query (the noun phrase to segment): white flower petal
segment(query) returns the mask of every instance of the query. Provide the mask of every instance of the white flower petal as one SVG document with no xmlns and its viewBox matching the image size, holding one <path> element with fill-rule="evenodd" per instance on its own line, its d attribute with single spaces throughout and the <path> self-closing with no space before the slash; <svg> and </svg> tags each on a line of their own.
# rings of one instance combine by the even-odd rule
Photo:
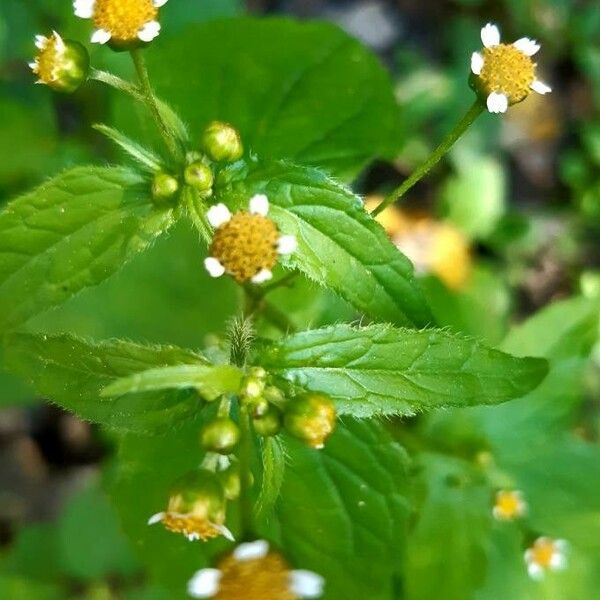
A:
<svg viewBox="0 0 600 600">
<path fill-rule="evenodd" d="M 41 35 L 36 35 L 34 39 L 35 43 L 35 45 L 38 49 L 42 50 L 46 47 L 48 40 L 49 39 L 45 36 Z"/>
<path fill-rule="evenodd" d="M 503 514 L 499 508 L 500 507 L 494 506 L 493 509 L 493 515 L 496 520 L 503 520 Z"/>
<path fill-rule="evenodd" d="M 103 29 L 97 29 L 92 35 L 90 40 L 92 43 L 106 44 L 112 37 L 111 33 Z"/>
<path fill-rule="evenodd" d="M 269 545 L 267 541 L 263 540 L 257 540 L 253 542 L 243 543 L 237 546 L 233 552 L 233 555 L 236 560 L 241 561 L 253 560 L 263 558 L 269 553 Z"/>
<path fill-rule="evenodd" d="M 488 48 L 498 45 L 500 42 L 500 33 L 498 28 L 495 24 L 487 23 L 481 30 L 481 39 L 484 46 Z"/>
<path fill-rule="evenodd" d="M 158 36 L 160 32 L 161 26 L 158 21 L 150 21 L 143 26 L 138 32 L 138 37 L 141 41 L 146 42 L 150 42 Z"/>
<path fill-rule="evenodd" d="M 148 525 L 152 525 L 162 521 L 165 515 L 165 513 L 164 512 L 160 512 L 153 515 L 149 518 L 147 523 Z"/>
<path fill-rule="evenodd" d="M 524 54 L 529 57 L 532 56 L 538 52 L 540 48 L 540 46 L 536 41 L 526 37 L 524 37 L 514 42 L 513 45 L 515 47 Z"/>
<path fill-rule="evenodd" d="M 325 582 L 323 577 L 313 572 L 306 570 L 293 570 L 290 574 L 290 588 L 293 594 L 302 598 L 317 598 L 322 595 Z"/>
<path fill-rule="evenodd" d="M 565 555 L 561 551 L 556 551 L 552 556 L 550 562 L 550 567 L 555 570 L 562 570 L 566 568 L 567 564 L 567 560 Z"/>
<path fill-rule="evenodd" d="M 196 572 L 189 582 L 188 581 L 187 590 L 189 595 L 195 598 L 210 598 L 216 595 L 219 590 L 219 585 L 221 577 L 221 573 L 218 569 L 210 568 L 206 568 Z"/>
<path fill-rule="evenodd" d="M 278 239 L 277 246 L 277 252 L 281 255 L 287 255 L 291 254 L 295 252 L 297 248 L 297 241 L 295 235 L 283 235 Z"/>
<path fill-rule="evenodd" d="M 558 552 L 564 553 L 567 552 L 569 548 L 569 544 L 566 540 L 562 539 L 558 539 L 554 541 L 554 545 Z"/>
<path fill-rule="evenodd" d="M 257 194 L 252 197 L 249 202 L 249 210 L 252 214 L 256 214 L 264 216 L 267 216 L 269 209 L 269 202 L 267 196 L 263 194 Z"/>
<path fill-rule="evenodd" d="M 527 568 L 529 576 L 533 579 L 538 581 L 544 578 L 544 569 L 538 563 L 530 562 Z"/>
<path fill-rule="evenodd" d="M 235 538 L 233 534 L 227 527 L 223 525 L 219 525 L 211 523 L 212 526 L 224 537 L 228 540 L 234 542 Z"/>
<path fill-rule="evenodd" d="M 538 93 L 543 95 L 551 92 L 553 90 L 549 86 L 541 81 L 536 79 L 532 82 L 530 86 L 532 90 Z"/>
<path fill-rule="evenodd" d="M 488 95 L 487 101 L 487 107 L 490 113 L 503 113 L 507 111 L 508 105 L 508 99 L 506 95 L 501 93 L 493 92 Z"/>
<path fill-rule="evenodd" d="M 78 17 L 86 19 L 90 19 L 94 16 L 95 0 L 75 0 L 73 4 L 74 10 L 74 14 Z"/>
<path fill-rule="evenodd" d="M 229 221 L 231 218 L 231 213 L 225 204 L 220 203 L 210 207 L 210 208 L 207 212 L 207 218 L 209 222 L 215 229 L 218 228 Z"/>
<path fill-rule="evenodd" d="M 268 269 L 261 269 L 258 273 L 251 278 L 251 282 L 255 284 L 260 284 L 269 280 L 272 278 L 272 272 Z"/>
<path fill-rule="evenodd" d="M 484 59 L 481 54 L 477 52 L 473 52 L 471 59 L 471 71 L 476 75 L 480 74 L 484 64 Z"/>
<path fill-rule="evenodd" d="M 218 259 L 211 257 L 207 257 L 204 261 L 205 268 L 211 277 L 216 278 L 221 277 L 225 273 L 225 269 Z"/>
<path fill-rule="evenodd" d="M 34 60 L 34 61 L 28 63 L 29 68 L 34 72 L 36 72 L 38 68 L 38 62 Z"/>
<path fill-rule="evenodd" d="M 168 1 L 169 0 L 153 0 L 153 3 L 154 7 L 159 8 L 165 5 Z"/>
</svg>

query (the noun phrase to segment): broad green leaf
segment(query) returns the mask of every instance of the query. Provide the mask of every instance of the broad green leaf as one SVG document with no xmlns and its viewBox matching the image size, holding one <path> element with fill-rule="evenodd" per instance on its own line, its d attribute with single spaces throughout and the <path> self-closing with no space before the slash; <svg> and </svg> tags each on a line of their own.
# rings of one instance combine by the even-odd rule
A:
<svg viewBox="0 0 600 600">
<path fill-rule="evenodd" d="M 112 397 L 127 394 L 180 389 L 196 389 L 201 396 L 207 400 L 211 401 L 226 393 L 239 393 L 242 377 L 242 371 L 236 367 L 228 365 L 220 365 L 190 364 L 156 368 L 143 371 L 118 379 L 103 389 L 101 393 L 102 397 Z"/>
<path fill-rule="evenodd" d="M 232 207 L 246 208 L 249 198 L 256 193 L 266 193 L 271 203 L 271 215 L 283 233 L 296 235 L 299 249 L 289 258 L 288 266 L 297 268 L 320 284 L 333 289 L 362 313 L 379 320 L 421 326 L 430 323 L 431 317 L 422 292 L 414 277 L 412 265 L 389 240 L 382 227 L 367 214 L 359 197 L 315 169 L 278 162 L 263 166 L 257 165 L 248 172 L 244 168 L 223 174 L 216 190 L 217 199 Z"/>
<path fill-rule="evenodd" d="M 399 596 L 394 593 L 404 551 L 407 518 L 410 508 L 407 498 L 408 489 L 407 460 L 403 450 L 377 422 L 355 421 L 350 419 L 340 425 L 323 450 L 316 452 L 291 439 L 287 445 L 289 458 L 276 514 L 281 543 L 295 568 L 310 569 L 322 575 L 326 581 L 324 600 L 337 600 L 343 598 L 367 598 L 371 600 L 391 600 Z"/>
<path fill-rule="evenodd" d="M 142 179 L 132 172 L 119 168 L 82 167 L 65 172 L 33 191 L 9 203 L 0 214 L 0 330 L 16 327 L 38 313 L 63 302 L 85 288 L 99 283 L 116 271 L 133 256 L 147 248 L 157 236 L 167 230 L 174 221 L 173 209 L 155 209 Z"/>
<path fill-rule="evenodd" d="M 467 407 L 482 404 L 497 404 L 524 395 L 538 385 L 547 372 L 546 360 L 534 358 L 517 358 L 485 346 L 475 340 L 454 335 L 442 330 L 428 330 L 418 331 L 382 325 L 359 327 L 337 325 L 289 336 L 264 349 L 257 362 L 273 373 L 307 389 L 324 392 L 334 397 L 339 413 L 362 417 L 383 414 L 409 415 L 422 410 L 451 406 Z"/>
<path fill-rule="evenodd" d="M 180 390 L 129 394 L 112 398 L 101 398 L 101 390 L 117 379 L 158 366 L 189 364 L 205 364 L 205 359 L 194 352 L 171 346 L 149 346 L 117 340 L 92 343 L 66 334 L 54 336 L 22 334 L 15 333 L 5 337 L 4 356 L 7 369 L 30 381 L 38 393 L 85 419 L 122 431 L 155 432 L 169 427 L 194 415 L 199 408 L 199 398 L 193 390 Z"/>
<path fill-rule="evenodd" d="M 262 461 L 263 471 L 261 489 L 255 505 L 255 514 L 258 516 L 269 516 L 280 494 L 284 478 L 286 457 L 285 448 L 281 439 L 279 436 L 271 436 L 263 439 L 262 444 Z"/>
<path fill-rule="evenodd" d="M 241 130 L 245 147 L 262 157 L 292 159 L 298 162 L 321 167 L 341 178 L 351 179 L 375 156 L 392 156 L 400 144 L 398 113 L 389 76 L 376 57 L 357 41 L 329 23 L 301 22 L 279 18 L 239 18 L 193 26 L 170 40 L 161 37 L 148 51 L 149 70 L 159 96 L 169 99 L 191 126 L 193 139 L 197 139 L 208 122 L 215 119 L 228 121 Z M 130 108 L 123 104 L 123 126 L 131 119 Z M 172 65 L 183 65 L 184 69 L 174 69 Z"/>
</svg>

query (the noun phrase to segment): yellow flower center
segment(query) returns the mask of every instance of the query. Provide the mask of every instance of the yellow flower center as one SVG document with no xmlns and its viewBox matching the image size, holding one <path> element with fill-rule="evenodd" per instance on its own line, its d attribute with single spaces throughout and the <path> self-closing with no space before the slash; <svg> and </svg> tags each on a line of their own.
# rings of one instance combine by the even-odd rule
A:
<svg viewBox="0 0 600 600">
<path fill-rule="evenodd" d="M 535 78 L 535 63 L 527 56 L 513 45 L 505 44 L 500 44 L 483 50 L 484 64 L 478 77 L 487 94 L 493 92 L 504 93 L 508 98 L 510 105 L 525 99 L 531 92 L 530 86 Z"/>
<path fill-rule="evenodd" d="M 497 514 L 501 518 L 509 520 L 520 516 L 522 511 L 522 502 L 518 494 L 508 491 L 502 491 L 497 493 L 495 506 Z"/>
<path fill-rule="evenodd" d="M 219 563 L 218 567 L 222 573 L 218 593 L 214 596 L 215 600 L 296 600 L 297 596 L 290 590 L 289 578 L 290 574 L 288 565 L 279 554 L 271 552 L 264 557 L 250 560 L 239 561 L 232 556 L 228 556 Z"/>
<path fill-rule="evenodd" d="M 548 568 L 551 566 L 552 560 L 557 550 L 554 542 L 549 539 L 540 539 L 536 541 L 531 549 L 531 560 L 541 567 Z"/>
<path fill-rule="evenodd" d="M 181 533 L 186 536 L 196 535 L 201 539 L 205 541 L 223 534 L 216 526 L 205 519 L 198 518 L 191 514 L 185 515 L 177 513 L 166 513 L 162 520 L 164 527 L 170 531 L 177 533 Z"/>
<path fill-rule="evenodd" d="M 157 19 L 158 10 L 153 4 L 152 0 L 96 0 L 94 12 L 94 23 L 97 29 L 102 29 L 110 33 L 113 39 L 117 41 L 129 41 L 137 39 L 138 33 L 146 23 Z"/>
<path fill-rule="evenodd" d="M 44 46 L 39 52 L 36 58 L 36 64 L 31 70 L 38 76 L 40 81 L 47 84 L 52 82 L 57 79 L 58 66 L 64 46 L 61 40 L 53 35 L 47 38 Z"/>
<path fill-rule="evenodd" d="M 228 273 L 233 276 L 238 283 L 246 282 L 263 269 L 272 270 L 277 261 L 277 242 L 279 238 L 279 233 L 276 226 L 268 217 L 241 211 L 232 216 L 229 221 L 217 229 L 214 235 L 210 251 L 211 256 L 218 259 Z"/>
</svg>

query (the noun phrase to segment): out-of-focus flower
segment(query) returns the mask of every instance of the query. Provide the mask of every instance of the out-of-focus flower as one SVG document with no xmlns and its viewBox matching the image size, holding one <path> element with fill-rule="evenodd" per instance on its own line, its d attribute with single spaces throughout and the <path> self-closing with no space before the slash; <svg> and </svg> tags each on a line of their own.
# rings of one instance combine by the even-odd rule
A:
<svg viewBox="0 0 600 600">
<path fill-rule="evenodd" d="M 195 598 L 212 598 L 220 600 L 291 600 L 317 598 L 323 594 L 324 579 L 315 573 L 305 570 L 291 570 L 288 564 L 282 556 L 270 548 L 268 542 L 260 540 L 239 545 L 219 562 L 216 568 L 208 568 L 197 571 L 188 583 L 188 593 Z"/>
<path fill-rule="evenodd" d="M 335 429 L 337 413 L 333 402 L 330 397 L 323 393 L 309 392 L 289 401 L 285 408 L 284 423 L 286 430 L 291 434 L 313 448 L 322 449 L 326 441 Z"/>
<path fill-rule="evenodd" d="M 38 78 L 37 83 L 44 84 L 59 92 L 72 93 L 87 79 L 89 71 L 89 56 L 85 48 L 77 42 L 63 39 L 55 30 L 50 36 L 36 35 L 35 42 L 38 52 L 34 59 L 29 65 L 33 72 Z"/>
<path fill-rule="evenodd" d="M 556 540 L 546 537 L 541 537 L 536 539 L 533 545 L 525 552 L 524 557 L 530 577 L 537 580 L 542 579 L 546 571 L 551 570 L 561 570 L 565 568 L 567 564 L 566 555 L 568 545 L 566 541 L 560 539 Z"/>
<path fill-rule="evenodd" d="M 526 98 L 532 91 L 543 94 L 550 92 L 551 88 L 536 77 L 536 66 L 531 57 L 537 53 L 540 48 L 536 41 L 528 38 L 521 38 L 512 44 L 501 44 L 500 39 L 500 33 L 496 25 L 489 23 L 481 29 L 481 38 L 484 48 L 481 52 L 474 52 L 471 57 L 472 85 L 486 103 L 489 113 L 504 113 L 510 105 L 520 102 Z"/>
<path fill-rule="evenodd" d="M 401 211 L 392 204 L 391 204 L 376 216 L 376 221 L 380 223 L 390 237 L 392 237 L 399 231 L 405 227 L 406 220 Z M 384 197 L 379 195 L 372 195 L 365 198 L 365 210 L 368 212 L 372 212 L 384 199 Z"/>
<path fill-rule="evenodd" d="M 267 196 L 260 194 L 250 198 L 249 211 L 240 211 L 232 215 L 224 204 L 218 204 L 211 207 L 206 215 L 210 223 L 216 229 L 210 249 L 210 256 L 204 260 L 205 268 L 212 277 L 219 277 L 226 273 L 230 274 L 238 283 L 250 282 L 259 284 L 272 278 L 272 270 L 277 262 L 279 255 L 288 255 L 295 251 L 297 245 L 295 235 L 280 235 L 276 225 L 268 216 L 269 204 Z"/>
<path fill-rule="evenodd" d="M 517 490 L 499 490 L 496 494 L 493 510 L 493 514 L 496 519 L 502 521 L 510 521 L 521 517 L 526 514 L 528 506 L 524 499 L 521 491 Z"/>
<path fill-rule="evenodd" d="M 103 44 L 110 42 L 118 46 L 127 46 L 141 42 L 149 42 L 159 35 L 161 26 L 158 20 L 159 8 L 166 4 L 167 0 L 74 0 L 73 4 L 75 15 L 81 18 L 93 20 L 95 30 L 91 37 L 91 42 Z"/>
</svg>

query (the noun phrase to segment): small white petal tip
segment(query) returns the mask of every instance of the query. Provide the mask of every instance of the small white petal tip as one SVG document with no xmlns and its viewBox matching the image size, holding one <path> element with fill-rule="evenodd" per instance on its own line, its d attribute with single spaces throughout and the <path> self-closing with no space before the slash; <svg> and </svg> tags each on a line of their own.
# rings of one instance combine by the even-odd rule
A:
<svg viewBox="0 0 600 600">
<path fill-rule="evenodd" d="M 506 113 L 508 106 L 508 99 L 506 95 L 501 93 L 493 92 L 488 95 L 487 101 L 487 108 L 490 113 Z"/>
<path fill-rule="evenodd" d="M 204 261 L 205 268 L 211 277 L 216 278 L 221 277 L 225 273 L 225 269 L 218 259 L 211 257 L 207 257 Z"/>
<path fill-rule="evenodd" d="M 105 44 L 112 38 L 111 33 L 103 29 L 97 29 L 92 35 L 90 39 L 91 43 Z"/>
<path fill-rule="evenodd" d="M 538 52 L 540 48 L 540 46 L 536 41 L 529 38 L 524 37 L 514 42 L 513 45 L 520 51 L 527 56 L 532 56 Z"/>
<path fill-rule="evenodd" d="M 258 273 L 251 278 L 252 283 L 256 284 L 260 284 L 266 282 L 272 278 L 272 272 L 268 269 L 261 269 Z"/>
<path fill-rule="evenodd" d="M 207 218 L 210 224 L 216 229 L 228 222 L 231 218 L 231 213 L 225 204 L 220 203 L 212 206 L 207 212 Z"/>
<path fill-rule="evenodd" d="M 169 0 L 153 0 L 153 3 L 154 7 L 159 8 L 165 5 L 168 1 Z"/>
<path fill-rule="evenodd" d="M 302 598 L 317 598 L 322 595 L 325 582 L 324 578 L 314 572 L 306 570 L 295 570 L 290 573 L 290 586 L 292 593 Z"/>
<path fill-rule="evenodd" d="M 541 81 L 536 79 L 532 82 L 530 86 L 532 90 L 540 94 L 544 95 L 551 92 L 552 91 L 551 87 Z"/>
<path fill-rule="evenodd" d="M 287 255 L 291 254 L 295 252 L 297 248 L 297 238 L 293 235 L 283 235 L 278 239 L 277 246 L 277 252 L 281 255 Z"/>
<path fill-rule="evenodd" d="M 212 524 L 214 528 L 218 530 L 220 534 L 228 540 L 232 542 L 235 542 L 235 538 L 233 534 L 226 526 L 222 525 Z"/>
<path fill-rule="evenodd" d="M 36 35 L 34 39 L 35 46 L 39 49 L 42 50 L 46 47 L 48 40 L 48 38 L 42 35 Z"/>
<path fill-rule="evenodd" d="M 263 216 L 267 216 L 269 209 L 269 202 L 267 196 L 263 194 L 257 194 L 252 197 L 249 202 L 249 211 L 253 214 L 257 214 Z"/>
<path fill-rule="evenodd" d="M 73 4 L 75 16 L 86 19 L 92 18 L 94 14 L 95 4 L 95 0 L 75 0 Z"/>
<path fill-rule="evenodd" d="M 534 562 L 528 564 L 527 570 L 530 577 L 538 582 L 544 578 L 544 570 L 541 566 Z"/>
<path fill-rule="evenodd" d="M 253 542 L 243 543 L 237 546 L 233 552 L 234 558 L 239 561 L 244 561 L 264 558 L 269 553 L 269 545 L 267 541 L 263 540 L 257 540 Z"/>
<path fill-rule="evenodd" d="M 476 75 L 480 74 L 484 64 L 484 59 L 481 54 L 477 52 L 473 52 L 471 59 L 471 71 Z"/>
<path fill-rule="evenodd" d="M 195 598 L 210 598 L 216 595 L 219 590 L 219 586 L 221 577 L 221 572 L 217 569 L 211 568 L 208 568 L 197 571 L 188 583 L 187 589 L 189 595 Z"/>
<path fill-rule="evenodd" d="M 148 525 L 152 525 L 158 523 L 162 521 L 165 515 L 165 513 L 164 512 L 160 512 L 153 515 L 148 519 L 147 523 Z"/>
<path fill-rule="evenodd" d="M 158 36 L 160 32 L 161 26 L 158 21 L 150 21 L 141 28 L 138 33 L 138 37 L 141 41 L 146 42 L 150 42 Z"/>
<path fill-rule="evenodd" d="M 488 48 L 498 45 L 500 42 L 500 33 L 498 28 L 495 24 L 487 23 L 481 30 L 481 40 L 484 46 Z"/>
</svg>

